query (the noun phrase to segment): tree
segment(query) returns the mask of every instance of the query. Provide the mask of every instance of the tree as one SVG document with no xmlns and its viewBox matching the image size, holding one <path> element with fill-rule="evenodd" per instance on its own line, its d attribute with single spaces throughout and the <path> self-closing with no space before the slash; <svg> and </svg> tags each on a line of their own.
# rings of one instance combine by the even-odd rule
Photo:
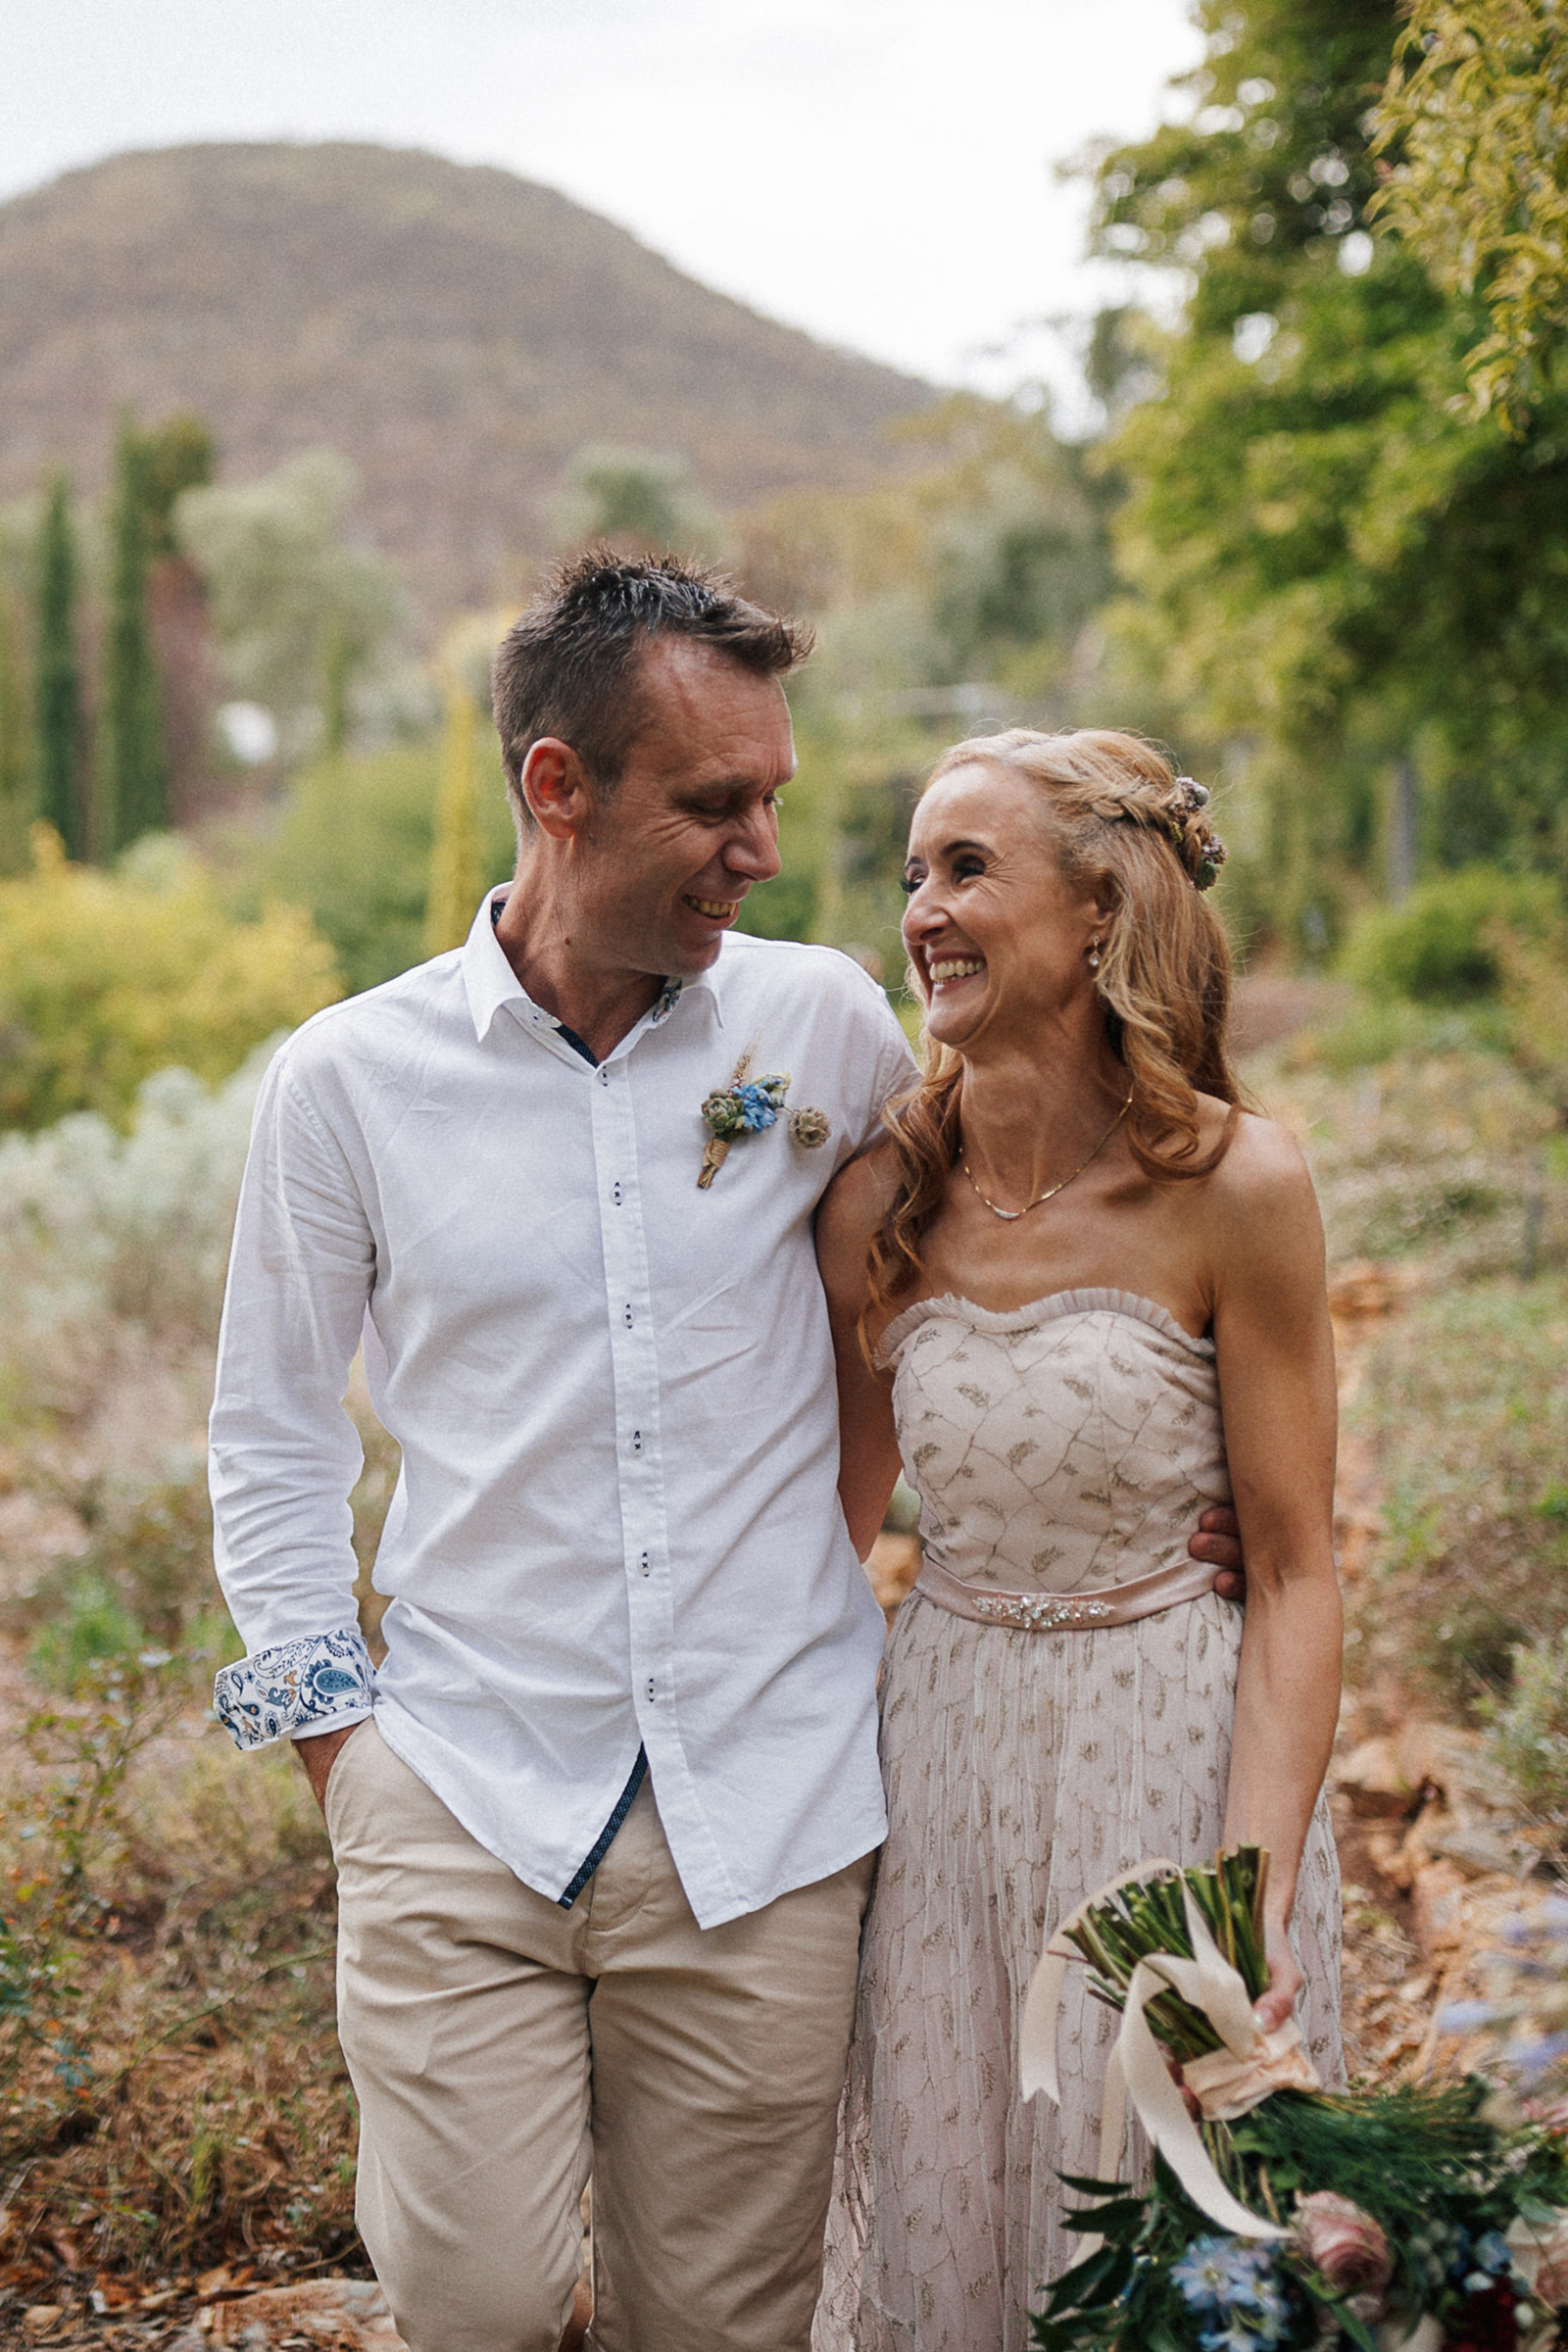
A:
<svg viewBox="0 0 1568 2352">
<path fill-rule="evenodd" d="M 690 480 L 684 460 L 673 456 L 596 445 L 577 452 L 566 468 L 566 489 L 557 508 L 556 524 L 561 537 L 573 547 L 604 541 L 626 555 L 700 554 L 712 552 L 717 536 L 714 516 Z"/>
<path fill-rule="evenodd" d="M 1449 292 L 1479 296 L 1485 331 L 1465 354 L 1465 367 L 1478 414 L 1494 410 L 1516 434 L 1556 383 L 1568 335 L 1568 26 L 1556 0 L 1416 0 L 1392 74 L 1374 115 L 1373 151 L 1386 158 L 1386 180 L 1375 207 Z"/>
<path fill-rule="evenodd" d="M 466 680 L 449 672 L 443 682 L 445 717 L 425 916 L 425 949 L 433 956 L 464 943 L 485 885 L 484 848 L 479 821 L 479 778 L 476 753 L 477 710 Z"/>
<path fill-rule="evenodd" d="M 176 503 L 186 490 L 208 485 L 213 477 L 217 454 L 211 429 L 202 418 L 189 412 L 177 412 L 139 436 L 140 490 L 146 552 L 151 562 L 178 558 L 179 551 L 173 527 Z"/>
<path fill-rule="evenodd" d="M 32 815 L 30 759 L 22 641 L 22 604 L 7 582 L 0 578 L 0 875 L 23 870 L 29 820 Z"/>
<path fill-rule="evenodd" d="M 95 779 L 93 842 L 100 857 L 109 857 L 150 831 L 166 830 L 169 823 L 168 775 L 163 737 L 162 698 L 148 625 L 147 595 L 153 517 L 149 445 L 125 411 L 118 427 L 109 527 L 108 612 L 104 647 L 99 754 Z"/>
<path fill-rule="evenodd" d="M 318 740 L 341 750 L 354 687 L 368 674 L 399 616 L 400 600 L 388 565 L 371 552 L 345 544 L 342 534 L 355 484 L 351 468 L 331 450 L 307 451 L 251 483 L 190 489 L 176 500 L 173 523 L 175 538 L 197 566 L 206 583 L 230 689 L 237 698 L 261 703 L 275 718 L 285 759 L 297 759 Z"/>
<path fill-rule="evenodd" d="M 1195 81 L 1196 113 L 1100 163 L 1095 239 L 1102 251 L 1189 273 L 1187 313 L 1166 345 L 1161 395 L 1133 407 L 1108 448 L 1129 488 L 1116 532 L 1123 577 L 1136 592 L 1117 615 L 1122 645 L 1152 673 L 1152 700 L 1211 746 L 1246 752 L 1235 890 L 1250 917 L 1322 930 L 1342 895 L 1375 884 L 1412 812 L 1420 862 L 1556 862 L 1568 849 L 1568 440 L 1545 432 L 1527 448 L 1466 412 L 1461 357 L 1472 320 L 1402 243 L 1368 227 L 1378 181 L 1365 118 L 1391 68 L 1399 20 L 1389 0 L 1202 0 L 1209 50 Z"/>
<path fill-rule="evenodd" d="M 34 733 L 37 785 L 34 797 L 39 817 L 55 829 L 70 858 L 81 859 L 86 848 L 82 802 L 84 731 L 76 626 L 78 568 L 68 482 L 63 472 L 54 473 L 47 490 L 36 560 L 34 618 Z"/>
</svg>

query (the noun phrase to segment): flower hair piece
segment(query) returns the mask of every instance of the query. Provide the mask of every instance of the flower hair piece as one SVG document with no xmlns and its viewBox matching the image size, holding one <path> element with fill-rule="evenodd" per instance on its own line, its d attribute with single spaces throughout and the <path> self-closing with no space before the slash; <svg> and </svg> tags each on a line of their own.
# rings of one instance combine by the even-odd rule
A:
<svg viewBox="0 0 1568 2352">
<path fill-rule="evenodd" d="M 1199 892 L 1205 892 L 1214 885 L 1227 855 L 1225 846 L 1211 830 L 1206 832 L 1197 846 L 1195 862 L 1188 863 L 1193 849 L 1184 817 L 1173 815 L 1168 821 L 1169 834 Z M 1175 787 L 1181 798 L 1186 816 L 1193 816 L 1208 807 L 1210 796 L 1207 788 L 1190 776 L 1180 775 L 1175 778 Z"/>
</svg>

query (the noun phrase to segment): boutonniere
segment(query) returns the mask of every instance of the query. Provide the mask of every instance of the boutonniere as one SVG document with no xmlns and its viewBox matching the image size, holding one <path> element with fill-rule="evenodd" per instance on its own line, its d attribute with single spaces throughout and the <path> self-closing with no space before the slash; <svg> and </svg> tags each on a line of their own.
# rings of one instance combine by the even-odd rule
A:
<svg viewBox="0 0 1568 2352">
<path fill-rule="evenodd" d="M 750 1076 L 755 1053 L 750 1049 L 741 1057 L 728 1084 L 710 1093 L 701 1105 L 701 1116 L 710 1131 L 698 1183 L 699 1189 L 709 1189 L 736 1138 L 761 1132 L 775 1125 L 784 1108 L 791 1080 L 788 1072 Z M 787 1126 L 792 1139 L 801 1149 L 815 1150 L 828 1139 L 832 1124 L 826 1113 L 816 1108 L 799 1107 L 788 1111 Z"/>
</svg>

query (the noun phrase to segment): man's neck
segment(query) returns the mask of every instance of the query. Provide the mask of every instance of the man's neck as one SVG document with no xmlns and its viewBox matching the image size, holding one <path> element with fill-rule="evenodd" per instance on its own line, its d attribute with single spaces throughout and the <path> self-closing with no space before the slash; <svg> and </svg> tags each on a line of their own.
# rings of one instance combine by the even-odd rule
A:
<svg viewBox="0 0 1568 2352">
<path fill-rule="evenodd" d="M 660 976 L 601 967 L 583 956 L 560 911 L 527 888 L 521 872 L 513 885 L 496 925 L 496 938 L 520 984 L 534 1003 L 584 1042 L 596 1060 L 603 1060 L 655 1004 L 663 983 Z"/>
</svg>

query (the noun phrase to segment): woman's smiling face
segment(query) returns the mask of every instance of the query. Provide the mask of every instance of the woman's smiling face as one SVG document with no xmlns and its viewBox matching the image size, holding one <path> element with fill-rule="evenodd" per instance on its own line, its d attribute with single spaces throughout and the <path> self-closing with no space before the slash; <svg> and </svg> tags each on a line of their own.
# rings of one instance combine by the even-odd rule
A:
<svg viewBox="0 0 1568 2352">
<path fill-rule="evenodd" d="M 943 774 L 921 798 L 913 818 L 904 883 L 909 900 L 903 925 L 905 943 L 928 1005 L 928 1032 L 941 1043 L 961 1050 L 985 1031 L 994 1043 L 1014 1035 L 1037 1035 L 1064 1006 L 1093 993 L 1087 956 L 1090 941 L 1106 928 L 1106 913 L 1087 889 L 1067 878 L 1042 808 L 1042 789 L 1005 766 L 976 760 Z"/>
</svg>

